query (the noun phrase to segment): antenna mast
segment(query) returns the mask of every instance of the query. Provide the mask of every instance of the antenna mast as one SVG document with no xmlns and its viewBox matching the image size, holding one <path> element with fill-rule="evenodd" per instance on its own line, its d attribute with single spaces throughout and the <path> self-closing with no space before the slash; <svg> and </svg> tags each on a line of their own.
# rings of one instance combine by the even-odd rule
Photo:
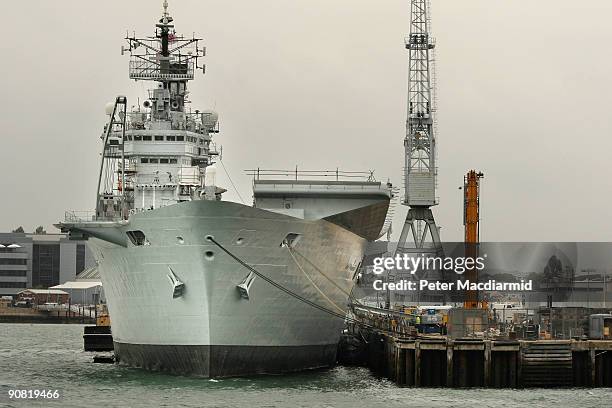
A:
<svg viewBox="0 0 612 408">
<path fill-rule="evenodd" d="M 164 0 L 163 5 L 163 9 L 164 9 L 163 13 L 163 17 L 168 17 L 168 4 L 167 0 Z"/>
</svg>

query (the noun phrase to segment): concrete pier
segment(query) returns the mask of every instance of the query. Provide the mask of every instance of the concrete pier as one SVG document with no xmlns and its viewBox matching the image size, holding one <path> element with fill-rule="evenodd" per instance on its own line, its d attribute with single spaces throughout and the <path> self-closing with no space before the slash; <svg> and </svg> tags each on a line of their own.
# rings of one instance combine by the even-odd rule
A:
<svg viewBox="0 0 612 408">
<path fill-rule="evenodd" d="M 386 377 L 402 386 L 429 387 L 486 387 L 501 388 L 556 387 L 612 387 L 612 341 L 585 340 L 557 341 L 519 341 L 475 339 L 451 339 L 444 337 L 398 337 L 380 332 L 369 332 L 365 365 L 377 374 Z"/>
</svg>

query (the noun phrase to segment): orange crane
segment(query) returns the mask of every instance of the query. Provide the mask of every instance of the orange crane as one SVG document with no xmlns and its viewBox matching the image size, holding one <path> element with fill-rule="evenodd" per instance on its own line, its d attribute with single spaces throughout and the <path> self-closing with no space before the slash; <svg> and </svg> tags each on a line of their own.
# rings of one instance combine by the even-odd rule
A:
<svg viewBox="0 0 612 408">
<path fill-rule="evenodd" d="M 483 173 L 472 170 L 467 173 L 464 179 L 464 215 L 465 237 L 465 254 L 466 258 L 476 259 L 478 256 L 479 245 L 480 239 L 479 235 L 480 179 L 484 177 Z M 467 290 L 464 301 L 464 308 L 468 309 L 487 308 L 486 302 L 479 302 L 479 296 L 478 291 L 472 290 Z M 478 282 L 478 271 L 475 267 L 471 267 L 466 270 L 466 280 L 473 282 Z"/>
</svg>

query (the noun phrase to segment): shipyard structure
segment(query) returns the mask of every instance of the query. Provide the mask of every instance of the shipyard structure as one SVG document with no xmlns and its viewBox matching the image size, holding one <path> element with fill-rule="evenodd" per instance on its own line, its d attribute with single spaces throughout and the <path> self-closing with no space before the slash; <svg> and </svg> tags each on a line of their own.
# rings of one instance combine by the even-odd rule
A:
<svg viewBox="0 0 612 408">
<path fill-rule="evenodd" d="M 410 207 L 397 245 L 378 242 L 368 246 L 359 275 L 359 284 L 354 288 L 347 329 L 340 343 L 340 361 L 345 364 L 365 366 L 403 386 L 444 387 L 486 387 L 509 388 L 533 387 L 612 387 L 612 304 L 611 299 L 612 243 L 480 243 L 481 185 L 485 176 L 481 171 L 469 170 L 459 188 L 463 195 L 464 242 L 442 242 L 431 208 L 438 203 L 436 192 L 436 143 L 434 59 L 435 42 L 430 34 L 431 24 L 429 0 L 411 0 L 410 32 L 405 42 L 409 55 L 407 132 L 405 138 L 404 205 Z M 423 267 L 431 263 L 437 267 Z"/>
</svg>

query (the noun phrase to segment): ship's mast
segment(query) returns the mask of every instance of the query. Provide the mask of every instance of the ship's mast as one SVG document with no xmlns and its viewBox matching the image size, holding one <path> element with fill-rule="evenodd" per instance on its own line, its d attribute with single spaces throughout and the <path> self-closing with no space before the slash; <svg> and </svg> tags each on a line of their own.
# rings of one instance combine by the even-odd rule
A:
<svg viewBox="0 0 612 408">
<path fill-rule="evenodd" d="M 205 56 L 205 48 L 199 46 L 200 38 L 187 38 L 177 35 L 174 29 L 173 20 L 168 11 L 168 2 L 164 0 L 162 16 L 156 26 L 155 37 L 143 37 L 127 36 L 128 48 L 122 48 L 122 52 L 128 51 L 131 57 L 130 64 L 130 78 L 139 81 L 156 81 L 160 84 L 159 91 L 154 91 L 151 100 L 155 119 L 167 119 L 172 111 L 183 113 L 187 95 L 187 82 L 193 80 L 195 70 L 205 71 L 205 66 L 199 64 L 199 60 Z"/>
<path fill-rule="evenodd" d="M 430 34 L 429 0 L 411 0 L 411 16 L 410 33 L 405 42 L 405 46 L 409 53 L 408 110 L 404 144 L 405 148 L 405 196 L 403 202 L 409 209 L 401 234 L 396 253 L 426 254 L 441 255 L 442 251 L 438 228 L 430 207 L 437 205 L 436 190 L 437 169 L 436 164 L 436 138 L 434 132 L 434 111 L 432 77 L 434 41 Z"/>
<path fill-rule="evenodd" d="M 161 54 L 160 58 L 161 70 L 162 73 L 169 73 L 169 32 L 173 25 L 169 24 L 174 20 L 169 15 L 167 10 L 168 6 L 167 0 L 164 0 L 163 6 L 164 10 L 162 17 L 157 25 L 159 32 L 158 36 L 161 40 Z"/>
</svg>

